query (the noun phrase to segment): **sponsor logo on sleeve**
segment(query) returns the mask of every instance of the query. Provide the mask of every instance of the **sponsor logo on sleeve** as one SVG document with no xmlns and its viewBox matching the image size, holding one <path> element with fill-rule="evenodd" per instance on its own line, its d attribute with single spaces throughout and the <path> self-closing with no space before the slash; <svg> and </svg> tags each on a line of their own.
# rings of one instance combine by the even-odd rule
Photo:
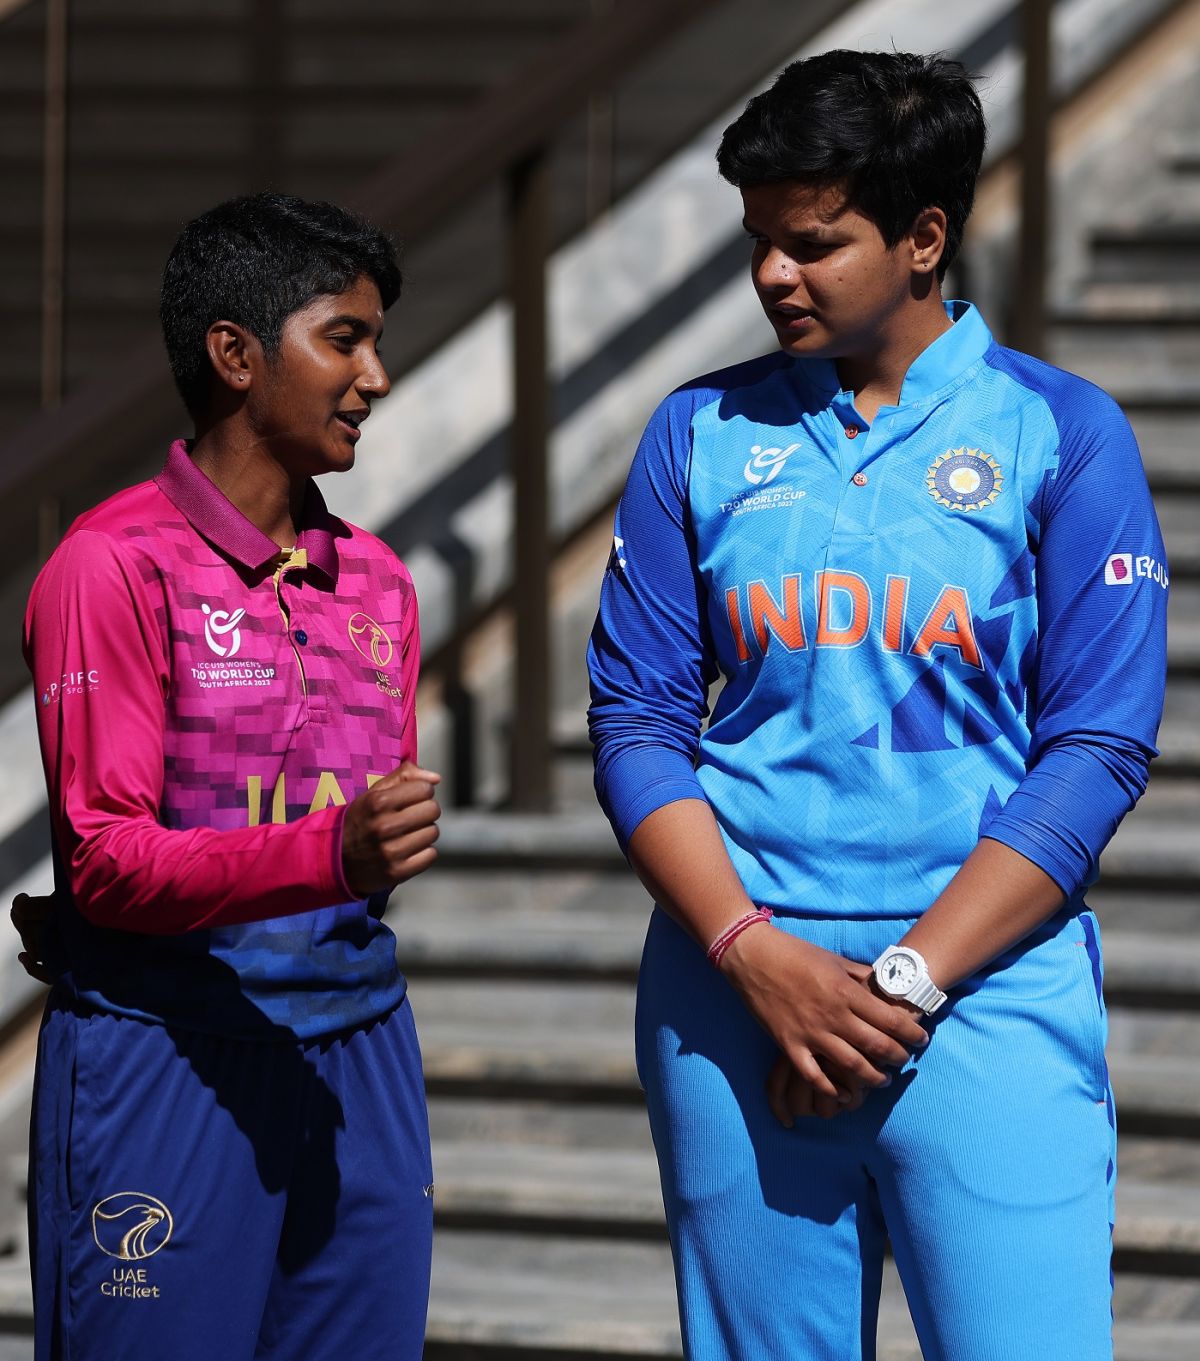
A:
<svg viewBox="0 0 1200 1361">
<path fill-rule="evenodd" d="M 627 562 L 625 551 L 625 542 L 622 537 L 614 535 L 613 542 L 606 569 L 611 572 L 624 572 Z"/>
<path fill-rule="evenodd" d="M 1104 579 L 1107 585 L 1131 585 L 1133 581 L 1133 566 L 1132 555 L 1128 553 L 1118 553 L 1110 555 L 1106 562 L 1104 572 Z"/>
<path fill-rule="evenodd" d="M 1155 582 L 1165 590 L 1169 584 L 1169 576 L 1165 564 L 1150 555 L 1137 555 L 1127 552 L 1120 552 L 1109 555 L 1104 564 L 1104 580 L 1107 585 L 1118 586 L 1130 586 L 1138 579 L 1147 579 Z"/>
<path fill-rule="evenodd" d="M 100 683 L 100 674 L 97 668 L 87 668 L 64 672 L 58 680 L 50 682 L 43 688 L 40 698 L 41 707 L 47 707 L 68 696 L 90 694 L 98 690 Z"/>
</svg>

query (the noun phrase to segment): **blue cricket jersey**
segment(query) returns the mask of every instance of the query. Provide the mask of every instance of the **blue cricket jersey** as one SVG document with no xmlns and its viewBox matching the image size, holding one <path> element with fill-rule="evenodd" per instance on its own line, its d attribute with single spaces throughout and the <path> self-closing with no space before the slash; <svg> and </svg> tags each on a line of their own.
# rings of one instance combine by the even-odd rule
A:
<svg viewBox="0 0 1200 1361">
<path fill-rule="evenodd" d="M 1099 853 L 1144 788 L 1163 703 L 1168 576 L 1163 545 L 1134 436 L 1116 403 L 1090 383 L 998 345 L 973 306 L 948 303 L 953 325 L 912 363 L 895 407 L 882 407 L 869 429 L 839 384 L 834 363 L 776 353 L 697 380 L 670 395 L 654 414 L 639 447 L 618 512 L 613 550 L 589 652 L 597 791 L 623 845 L 648 813 L 679 798 L 708 799 L 735 867 L 754 902 L 838 917 L 915 916 L 938 895 L 983 835 L 1005 843 L 1038 865 L 1072 898 L 1096 878 Z M 706 729 L 709 685 L 725 678 Z"/>
</svg>

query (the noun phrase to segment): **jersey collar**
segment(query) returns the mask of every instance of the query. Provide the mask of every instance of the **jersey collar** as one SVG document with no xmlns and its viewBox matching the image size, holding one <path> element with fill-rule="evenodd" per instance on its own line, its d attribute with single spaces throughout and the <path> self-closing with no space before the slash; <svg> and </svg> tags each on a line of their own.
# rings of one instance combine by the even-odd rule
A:
<svg viewBox="0 0 1200 1361">
<path fill-rule="evenodd" d="M 922 402 L 941 393 L 966 375 L 984 355 L 993 343 L 992 335 L 978 310 L 970 303 L 958 300 L 947 300 L 945 310 L 953 325 L 933 341 L 910 365 L 902 385 L 899 401 L 900 407 Z"/>
<path fill-rule="evenodd" d="M 228 556 L 250 569 L 261 570 L 274 562 L 280 551 L 279 546 L 248 519 L 207 477 L 191 460 L 187 441 L 180 439 L 172 444 L 163 470 L 155 480 L 160 489 L 198 532 Z M 307 488 L 296 547 L 306 549 L 308 566 L 318 569 L 336 586 L 338 571 L 336 539 L 341 524 L 330 514 L 317 486 L 310 479 Z"/>
<path fill-rule="evenodd" d="M 939 398 L 964 379 L 994 343 L 989 329 L 977 309 L 967 301 L 947 300 L 943 306 L 953 324 L 922 351 L 909 367 L 902 385 L 898 406 L 903 407 L 923 404 Z M 852 397 L 842 391 L 834 361 L 827 359 L 797 360 L 797 369 L 826 402 L 835 401 L 840 396 L 852 402 Z"/>
</svg>

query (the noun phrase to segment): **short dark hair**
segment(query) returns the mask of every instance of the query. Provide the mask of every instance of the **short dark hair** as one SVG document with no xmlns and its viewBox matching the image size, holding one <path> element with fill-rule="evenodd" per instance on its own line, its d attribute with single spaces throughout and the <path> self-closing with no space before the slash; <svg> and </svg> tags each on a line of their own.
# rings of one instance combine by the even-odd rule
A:
<svg viewBox="0 0 1200 1361">
<path fill-rule="evenodd" d="M 938 269 L 939 279 L 957 254 L 973 201 L 986 138 L 983 111 L 970 77 L 961 63 L 940 55 L 833 50 L 789 64 L 766 91 L 752 98 L 741 116 L 725 130 L 716 158 L 721 175 L 739 188 L 793 180 L 818 187 L 844 186 L 849 204 L 874 222 L 889 248 L 899 243 L 924 208 L 939 206 L 947 216 L 947 241 Z"/>
<path fill-rule="evenodd" d="M 165 265 L 160 300 L 160 317 L 170 366 L 181 396 L 193 419 L 201 419 L 209 405 L 213 375 L 204 338 L 213 321 L 227 319 L 253 332 L 269 356 L 277 353 L 286 319 L 318 296 L 343 292 L 362 276 L 375 280 L 385 310 L 400 296 L 401 275 L 393 243 L 381 232 L 354 214 L 329 203 L 273 193 L 261 193 L 225 201 L 186 224 Z"/>
</svg>

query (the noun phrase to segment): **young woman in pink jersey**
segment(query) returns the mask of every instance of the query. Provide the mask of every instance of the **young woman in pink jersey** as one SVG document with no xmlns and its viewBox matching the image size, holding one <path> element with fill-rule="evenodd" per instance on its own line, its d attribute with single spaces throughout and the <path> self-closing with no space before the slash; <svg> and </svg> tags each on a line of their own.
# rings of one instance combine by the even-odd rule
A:
<svg viewBox="0 0 1200 1361">
<path fill-rule="evenodd" d="M 35 582 L 25 625 L 55 848 L 55 893 L 47 919 L 19 904 L 30 969 L 52 983 L 38 1046 L 29 1191 L 37 1360 L 340 1358 L 419 1361 L 429 1282 L 432 1178 L 419 1050 L 391 933 L 382 920 L 390 891 L 436 858 L 438 775 L 417 764 L 415 706 L 420 640 L 412 578 L 385 543 L 329 513 L 313 478 L 353 467 L 362 423 L 390 385 L 379 353 L 385 313 L 401 292 L 393 246 L 372 226 L 331 205 L 266 193 L 222 204 L 185 226 L 165 270 L 160 311 L 168 357 L 195 434 L 172 445 L 161 475 L 80 516 Z"/>
</svg>

